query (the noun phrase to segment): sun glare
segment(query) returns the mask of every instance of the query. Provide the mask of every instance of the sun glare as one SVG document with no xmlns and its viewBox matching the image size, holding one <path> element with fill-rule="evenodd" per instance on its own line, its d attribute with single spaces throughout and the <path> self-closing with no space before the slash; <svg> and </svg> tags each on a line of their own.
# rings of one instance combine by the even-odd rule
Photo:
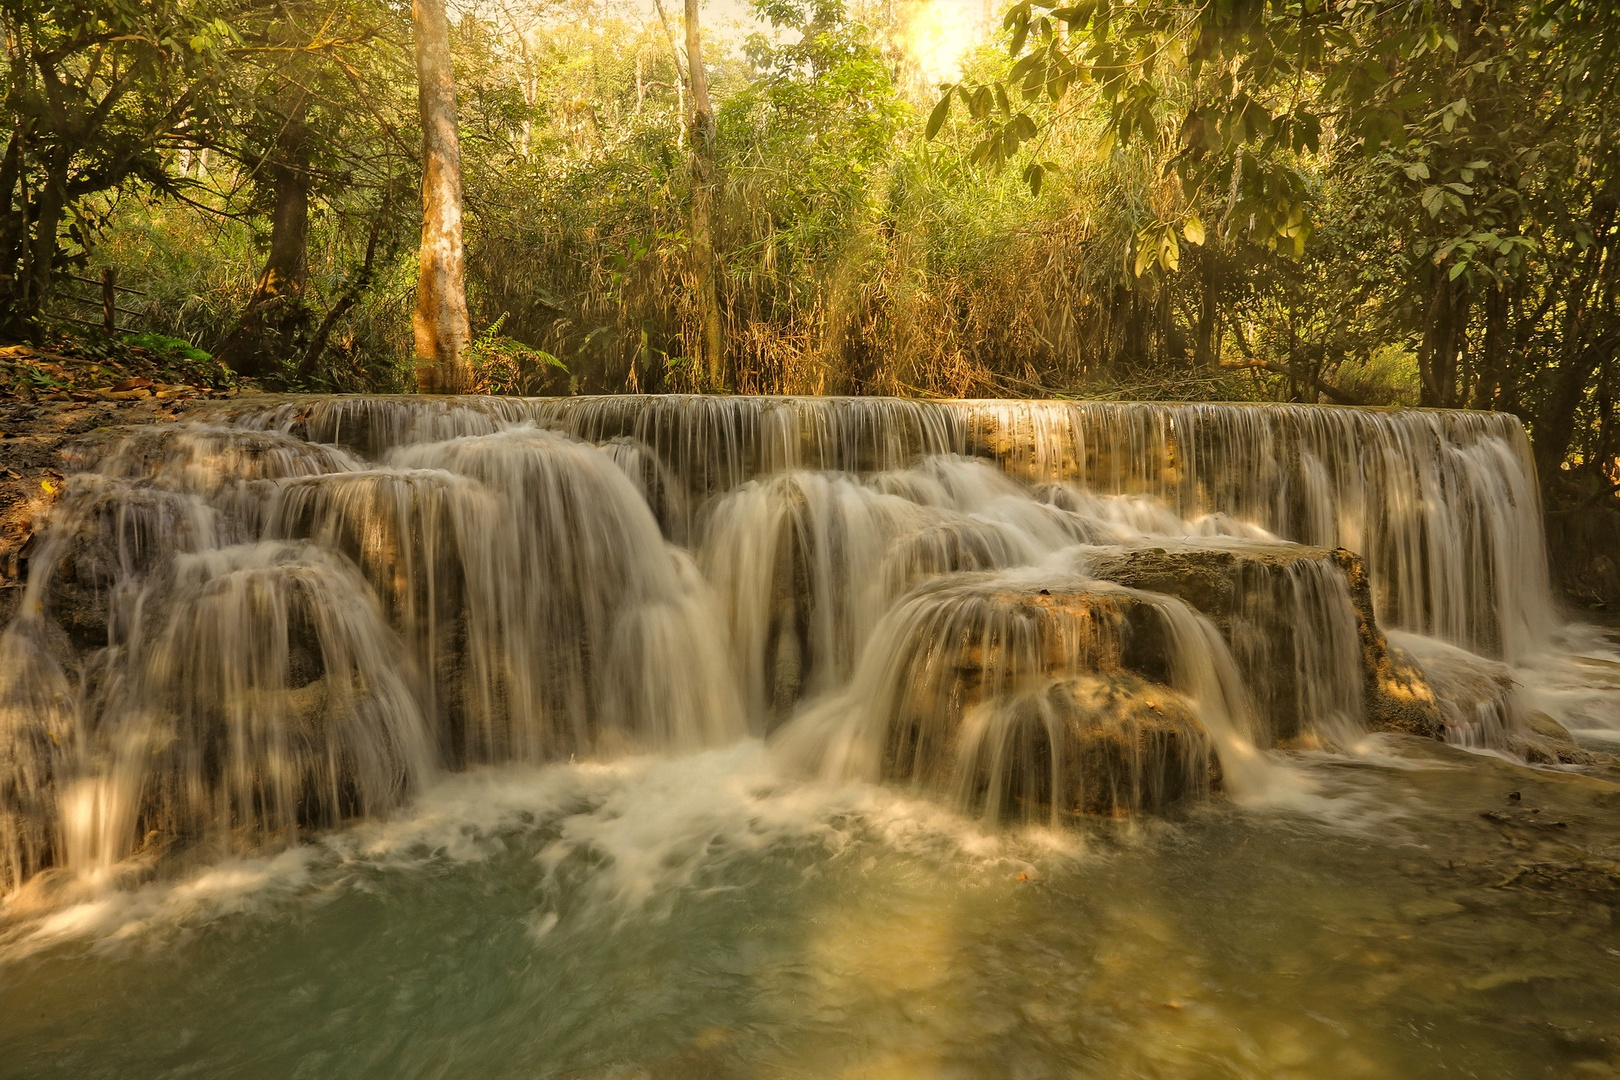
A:
<svg viewBox="0 0 1620 1080">
<path fill-rule="evenodd" d="M 960 78 L 962 61 L 977 39 L 985 33 L 988 19 L 987 6 L 982 0 L 911 0 L 902 6 L 903 29 L 899 40 L 922 80 L 929 85 Z"/>
</svg>

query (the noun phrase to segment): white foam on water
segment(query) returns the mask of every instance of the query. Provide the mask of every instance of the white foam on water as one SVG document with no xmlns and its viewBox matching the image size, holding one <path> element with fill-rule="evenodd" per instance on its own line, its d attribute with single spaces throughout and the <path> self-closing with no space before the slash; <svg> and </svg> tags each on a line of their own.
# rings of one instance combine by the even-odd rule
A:
<svg viewBox="0 0 1620 1080">
<path fill-rule="evenodd" d="M 295 847 L 273 855 L 225 860 L 177 880 L 157 881 L 133 888 L 121 887 L 116 880 L 62 883 L 58 887 L 72 898 L 59 907 L 51 907 L 49 895 L 41 896 L 41 878 L 7 899 L 5 923 L 0 923 L 0 963 L 15 961 L 52 947 L 69 943 L 99 948 L 137 942 L 159 933 L 171 933 L 203 925 L 231 915 L 262 911 L 274 903 L 308 892 L 315 882 L 314 868 L 323 853 L 317 845 Z"/>
<path fill-rule="evenodd" d="M 1570 623 L 1554 634 L 1554 648 L 1531 657 L 1514 667 L 1515 678 L 1521 685 L 1521 695 L 1527 707 L 1547 713 L 1578 736 L 1600 742 L 1620 742 L 1620 644 L 1614 630 L 1580 623 Z"/>
<path fill-rule="evenodd" d="M 325 834 L 277 853 L 220 859 L 180 876 L 130 887 L 126 880 L 142 866 L 69 883 L 49 875 L 10 897 L 0 912 L 0 966 L 52 950 L 166 949 L 227 919 L 275 917 L 304 905 L 327 903 L 345 890 L 379 891 L 390 875 L 415 875 L 507 857 L 513 838 L 533 837 L 532 859 L 545 873 L 528 923 L 536 939 L 550 933 L 560 921 L 541 893 L 567 891 L 573 919 L 608 930 L 627 919 L 664 919 L 681 897 L 714 889 L 728 867 L 757 863 L 773 854 L 800 855 L 816 866 L 830 859 L 919 859 L 943 880 L 986 884 L 1036 881 L 1093 852 L 1087 832 L 1063 828 L 996 829 L 910 789 L 859 781 L 832 783 L 801 779 L 758 739 L 683 756 L 660 754 L 543 766 L 519 764 L 483 767 L 443 778 L 394 815 Z M 1321 761 L 1378 768 L 1445 768 L 1387 752 L 1354 759 L 1325 755 L 1266 754 L 1266 787 L 1194 812 L 1243 816 L 1343 834 L 1377 838 L 1410 810 L 1322 777 Z M 1112 836 L 1152 838 L 1180 827 L 1170 821 L 1108 825 Z"/>
<path fill-rule="evenodd" d="M 583 856 L 590 868 L 581 886 L 594 918 L 657 917 L 684 891 L 702 887 L 703 877 L 736 860 L 756 859 L 772 849 L 807 849 L 821 857 L 841 855 L 860 845 L 950 864 L 964 874 L 1034 873 L 1031 858 L 1075 858 L 1084 847 L 1077 834 L 1019 834 L 986 830 L 935 802 L 901 790 L 860 783 L 827 785 L 785 778 L 760 741 L 749 741 L 688 756 L 643 755 L 606 762 L 485 767 L 449 777 L 427 788 L 413 804 L 391 816 L 320 836 L 275 854 L 221 859 L 177 878 L 128 887 L 117 874 L 68 883 L 48 876 L 9 898 L 0 923 L 0 964 L 59 946 L 101 949 L 123 945 L 157 945 L 232 916 L 271 914 L 291 904 L 313 902 L 344 889 L 376 889 L 378 875 L 423 873 L 436 866 L 483 862 L 508 853 L 507 838 L 527 834 L 541 838 L 535 860 L 554 877 L 565 862 Z"/>
</svg>

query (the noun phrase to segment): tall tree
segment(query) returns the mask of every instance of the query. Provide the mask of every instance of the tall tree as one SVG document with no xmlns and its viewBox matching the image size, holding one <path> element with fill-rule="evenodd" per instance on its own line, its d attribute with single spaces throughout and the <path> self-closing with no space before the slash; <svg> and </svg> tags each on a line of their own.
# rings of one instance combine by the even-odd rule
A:
<svg viewBox="0 0 1620 1080">
<path fill-rule="evenodd" d="M 295 71 L 279 89 L 279 107 L 266 108 L 256 119 L 267 120 L 273 127 L 267 151 L 250 163 L 259 189 L 268 197 L 271 233 L 266 259 L 252 295 L 218 354 L 220 359 L 238 372 L 259 377 L 271 371 L 276 360 L 289 355 L 306 331 L 310 319 L 303 300 L 308 278 L 307 244 L 311 187 L 311 134 L 306 123 L 310 94 L 303 73 Z"/>
<path fill-rule="evenodd" d="M 465 296 L 461 172 L 456 99 L 449 40 L 449 28 L 443 0 L 412 0 L 422 133 L 422 178 L 423 212 L 417 303 L 413 321 L 418 387 L 422 392 L 463 393 L 473 382 L 467 354 L 470 332 Z"/>
<path fill-rule="evenodd" d="M 690 111 L 688 121 L 691 185 L 691 259 L 699 328 L 699 360 L 709 390 L 728 389 L 729 381 L 724 359 L 719 294 L 719 278 L 715 239 L 715 216 L 720 180 L 715 159 L 716 122 L 701 53 L 699 0 L 685 0 L 685 28 L 690 84 Z"/>
<path fill-rule="evenodd" d="M 95 227 L 93 198 L 138 183 L 168 193 L 177 187 L 167 168 L 167 151 L 194 139 L 208 120 L 203 105 L 212 88 L 211 73 L 232 31 L 208 4 L 180 4 L 170 0 L 67 0 L 7 0 L 0 4 L 0 27 L 5 32 L 4 99 L 11 130 L 0 170 L 0 317 L 8 334 L 31 333 L 66 262 L 84 259 Z"/>
</svg>

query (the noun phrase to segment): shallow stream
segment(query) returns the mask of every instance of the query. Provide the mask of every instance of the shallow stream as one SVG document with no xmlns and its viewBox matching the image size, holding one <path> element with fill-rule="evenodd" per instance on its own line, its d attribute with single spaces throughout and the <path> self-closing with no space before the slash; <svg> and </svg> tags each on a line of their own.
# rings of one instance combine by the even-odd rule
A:
<svg viewBox="0 0 1620 1080">
<path fill-rule="evenodd" d="M 482 770 L 442 781 L 405 812 L 272 857 L 215 862 L 166 883 L 106 893 L 11 923 L 0 968 L 0 1074 L 9 1077 L 585 1078 L 652 1077 L 1602 1077 L 1620 1065 L 1620 930 L 1612 912 L 1620 877 L 1620 789 L 1602 778 L 1538 770 L 1409 738 L 1380 737 L 1359 757 L 1286 757 L 1300 789 L 1291 807 L 1203 806 L 1171 821 L 1103 822 L 1064 832 L 992 832 L 894 788 L 783 781 L 758 742 L 685 757 Z"/>
</svg>

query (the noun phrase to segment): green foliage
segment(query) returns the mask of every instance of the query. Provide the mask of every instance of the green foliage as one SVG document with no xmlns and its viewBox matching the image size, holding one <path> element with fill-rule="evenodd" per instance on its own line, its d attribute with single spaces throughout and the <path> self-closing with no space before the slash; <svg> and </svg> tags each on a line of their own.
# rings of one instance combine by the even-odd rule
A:
<svg viewBox="0 0 1620 1080">
<path fill-rule="evenodd" d="M 469 350 L 469 361 L 475 373 L 474 391 L 479 393 L 532 395 L 539 394 L 553 382 L 555 373 L 560 372 L 565 378 L 569 374 L 567 366 L 556 356 L 501 335 L 500 331 L 508 316 L 505 312 L 472 341 Z"/>
<path fill-rule="evenodd" d="M 35 0 L 5 0 L 0 9 L 8 50 L 4 89 L 9 136 L 0 172 L 0 319 L 14 334 L 35 325 L 64 265 L 81 265 L 106 214 L 108 193 L 141 186 L 170 194 L 178 191 L 166 167 L 167 147 L 185 132 L 211 127 L 213 78 L 234 38 L 221 6 L 172 0 L 107 0 L 40 3 Z"/>
<path fill-rule="evenodd" d="M 716 216 L 722 314 L 733 385 L 742 391 L 1280 399 L 1510 409 L 1527 420 L 1545 477 L 1620 477 L 1620 249 L 1620 114 L 1612 106 L 1620 18 L 1595 0 L 1399 0 L 1392 4 L 1017 2 L 947 86 L 918 89 L 905 5 L 881 0 L 755 0 L 760 31 L 746 40 L 704 42 L 718 118 Z M 29 281 L 51 155 L 65 147 L 74 188 L 47 243 L 71 272 L 117 267 L 130 326 L 197 342 L 224 357 L 274 266 L 288 192 L 305 198 L 301 283 L 264 310 L 285 314 L 268 378 L 311 389 L 396 389 L 409 385 L 416 215 L 416 98 L 405 9 L 373 0 L 167 3 L 70 8 L 0 0 L 20 57 L 8 71 L 14 135 L 0 169 L 11 198 L 0 244 L 18 283 Z M 603 0 L 525 1 L 464 10 L 454 30 L 467 219 L 469 305 L 482 333 L 471 347 L 482 390 L 525 394 L 697 390 L 698 320 L 689 268 L 690 182 L 680 30 Z M 102 128 L 69 137 L 41 102 L 41 56 L 66 48 L 59 66 L 81 104 L 110 93 L 108 49 L 131 81 Z M 72 35 L 101 19 L 130 40 L 86 45 Z M 12 285 L 13 312 L 40 306 L 34 286 Z M 65 297 L 42 306 L 49 318 L 91 314 Z"/>
<path fill-rule="evenodd" d="M 166 359 L 182 359 L 198 362 L 212 360 L 211 354 L 194 346 L 184 339 L 169 337 L 159 333 L 148 331 L 140 334 L 128 335 L 123 339 L 126 345 L 147 349 Z"/>
<path fill-rule="evenodd" d="M 1335 373 L 1335 383 L 1364 404 L 1384 406 L 1412 406 L 1418 403 L 1421 393 L 1421 386 L 1415 353 L 1399 346 L 1385 345 L 1375 349 L 1367 356 L 1340 364 Z"/>
</svg>

